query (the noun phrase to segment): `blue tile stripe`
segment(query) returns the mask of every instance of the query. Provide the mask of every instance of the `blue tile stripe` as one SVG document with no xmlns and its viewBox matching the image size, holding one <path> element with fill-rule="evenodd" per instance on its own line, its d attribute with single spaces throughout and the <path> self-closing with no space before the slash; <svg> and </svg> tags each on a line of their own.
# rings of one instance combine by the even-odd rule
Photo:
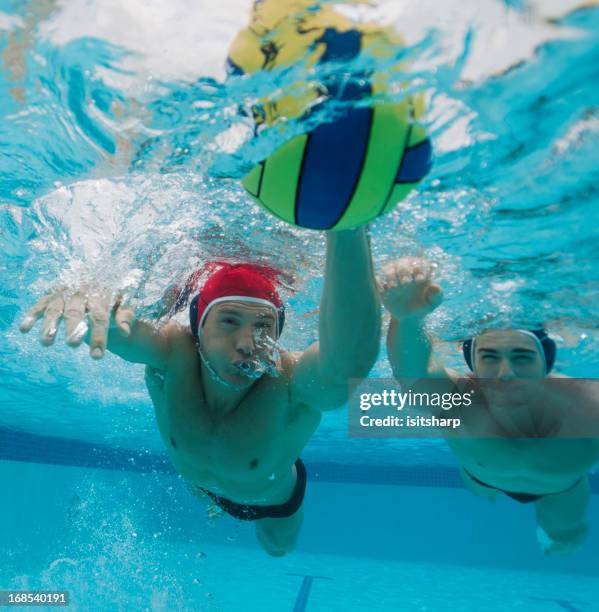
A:
<svg viewBox="0 0 599 612">
<path fill-rule="evenodd" d="M 65 438 L 45 436 L 0 426 L 0 460 L 6 460 L 37 463 L 146 473 L 150 472 L 172 474 L 176 473 L 166 454 L 160 454 L 147 451 L 137 451 Z M 307 462 L 310 481 L 334 483 L 459 488 L 463 487 L 457 468 L 452 466 L 421 465 L 413 466 L 379 466 L 328 462 Z M 592 494 L 599 494 L 599 473 L 590 475 Z"/>
<path fill-rule="evenodd" d="M 0 459 L 16 461 L 40 463 L 139 472 L 148 472 L 175 473 L 167 456 L 148 452 L 140 452 L 66 438 L 46 436 L 7 428 L 0 427 Z"/>
</svg>

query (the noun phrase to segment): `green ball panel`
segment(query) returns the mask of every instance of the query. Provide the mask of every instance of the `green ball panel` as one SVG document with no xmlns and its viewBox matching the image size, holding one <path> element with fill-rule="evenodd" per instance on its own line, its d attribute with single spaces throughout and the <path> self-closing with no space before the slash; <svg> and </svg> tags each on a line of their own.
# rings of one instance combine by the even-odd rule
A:
<svg viewBox="0 0 599 612">
<path fill-rule="evenodd" d="M 379 216 L 386 214 L 392 210 L 399 202 L 403 200 L 414 187 L 416 187 L 417 183 L 404 183 L 400 184 L 396 184 L 392 191 L 390 196 L 385 206 L 381 212 Z"/>
<path fill-rule="evenodd" d="M 422 126 L 417 123 L 413 124 L 408 144 L 408 147 L 413 147 L 423 142 L 428 138 L 427 133 L 423 126 Z"/>
<path fill-rule="evenodd" d="M 264 163 L 264 170 L 259 199 L 268 209 L 282 219 L 295 225 L 295 218 L 296 196 L 305 148 L 308 137 L 304 135 L 300 135 L 287 142 L 274 152 Z"/>
<path fill-rule="evenodd" d="M 257 203 L 270 214 L 279 219 L 287 223 L 295 224 L 288 219 L 283 217 L 279 214 L 277 210 L 270 209 L 267 205 L 258 198 L 250 194 L 252 200 Z"/>
<path fill-rule="evenodd" d="M 242 183 L 244 187 L 252 196 L 257 197 L 259 196 L 260 184 L 263 173 L 264 168 L 264 164 L 260 163 L 252 169 L 253 170 L 242 179 Z"/>
</svg>

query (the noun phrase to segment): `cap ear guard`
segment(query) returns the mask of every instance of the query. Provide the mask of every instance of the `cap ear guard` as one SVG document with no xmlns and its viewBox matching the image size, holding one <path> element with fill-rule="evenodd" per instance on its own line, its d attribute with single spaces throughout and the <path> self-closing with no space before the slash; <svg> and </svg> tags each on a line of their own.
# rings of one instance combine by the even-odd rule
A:
<svg viewBox="0 0 599 612">
<path fill-rule="evenodd" d="M 192 300 L 189 307 L 189 314 L 190 326 L 192 334 L 197 342 L 199 342 L 198 329 L 198 303 L 200 298 L 200 294 L 197 294 Z"/>
<path fill-rule="evenodd" d="M 549 374 L 555 364 L 557 349 L 556 342 L 552 339 L 544 328 L 539 328 L 531 331 L 539 340 L 543 349 L 546 367 L 546 374 Z"/>
<path fill-rule="evenodd" d="M 282 307 L 275 309 L 277 310 L 278 320 L 278 338 L 281 335 L 285 321 L 285 311 L 284 306 L 280 306 Z"/>
<path fill-rule="evenodd" d="M 471 338 L 466 340 L 462 344 L 462 348 L 464 359 L 471 371 L 473 371 L 472 354 L 472 347 L 473 339 Z"/>
</svg>

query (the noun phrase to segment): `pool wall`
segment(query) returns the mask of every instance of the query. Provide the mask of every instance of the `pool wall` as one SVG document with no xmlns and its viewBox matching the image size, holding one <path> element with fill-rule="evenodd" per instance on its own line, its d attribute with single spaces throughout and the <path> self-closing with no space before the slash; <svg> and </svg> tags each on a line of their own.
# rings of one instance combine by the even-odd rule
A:
<svg viewBox="0 0 599 612">
<path fill-rule="evenodd" d="M 589 515 L 592 531 L 583 549 L 571 558 L 545 557 L 540 553 L 535 537 L 534 509 L 529 505 L 520 505 L 502 496 L 492 503 L 474 496 L 462 488 L 326 482 L 308 462 L 309 483 L 305 503 L 305 520 L 298 549 L 300 553 L 341 555 L 411 562 L 470 566 L 541 572 L 555 572 L 599 576 L 599 496 L 593 495 Z M 236 548 L 256 547 L 252 524 L 236 522 L 227 515 L 208 521 L 205 506 L 189 493 L 181 479 L 169 473 L 136 472 L 0 460 L 0 482 L 3 503 L 0 509 L 0 545 L 14 571 L 42 571 L 78 538 L 82 550 L 86 545 L 85 540 L 98 543 L 104 538 L 138 538 L 150 543 L 156 538 L 192 546 L 200 552 L 203 546 L 215 545 Z"/>
</svg>

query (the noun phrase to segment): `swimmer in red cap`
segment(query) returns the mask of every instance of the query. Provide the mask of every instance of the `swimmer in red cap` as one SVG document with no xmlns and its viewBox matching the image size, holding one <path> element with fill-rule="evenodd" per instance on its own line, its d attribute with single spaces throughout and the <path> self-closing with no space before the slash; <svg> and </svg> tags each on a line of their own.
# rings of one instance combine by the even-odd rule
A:
<svg viewBox="0 0 599 612">
<path fill-rule="evenodd" d="M 277 344 L 285 322 L 285 309 L 279 293 L 279 275 L 273 268 L 258 264 L 217 262 L 191 277 L 178 299 L 178 307 L 189 301 L 189 328 L 172 321 L 160 329 L 138 319 L 120 300 L 83 290 L 55 292 L 39 301 L 27 314 L 20 326 L 25 333 L 43 316 L 42 344 L 51 345 L 61 321 L 64 317 L 68 345 L 77 346 L 86 340 L 93 358 L 101 358 L 107 350 L 128 361 L 146 364 L 146 384 L 154 405 L 158 426 L 172 463 L 194 493 L 238 519 L 255 521 L 257 538 L 269 555 L 280 556 L 294 548 L 302 521 L 302 506 L 306 484 L 306 469 L 298 456 L 320 423 L 322 411 L 340 408 L 348 401 L 348 382 L 366 376 L 377 358 L 380 336 L 380 304 L 375 284 L 366 229 L 328 233 L 323 293 L 320 306 L 319 340 L 302 353 L 283 352 Z"/>
<path fill-rule="evenodd" d="M 189 309 L 191 331 L 197 343 L 199 354 L 208 374 L 215 380 L 232 388 L 243 388 L 276 365 L 272 357 L 276 353 L 273 349 L 282 331 L 285 318 L 284 306 L 277 290 L 277 270 L 264 265 L 248 264 L 231 264 L 223 262 L 208 278 L 199 292 L 192 300 Z M 226 312 L 230 313 L 232 307 L 241 312 L 256 313 L 261 319 L 258 331 L 253 331 L 255 346 L 251 354 L 243 355 L 232 364 L 228 364 L 228 354 L 218 355 L 215 350 L 208 358 L 207 349 L 202 344 L 211 346 L 211 341 L 201 338 L 212 333 L 211 326 L 204 330 L 208 316 L 214 307 L 219 313 Z M 217 366 L 224 360 L 227 365 L 223 368 Z M 185 292 L 191 292 L 194 288 L 188 286 Z"/>
</svg>

